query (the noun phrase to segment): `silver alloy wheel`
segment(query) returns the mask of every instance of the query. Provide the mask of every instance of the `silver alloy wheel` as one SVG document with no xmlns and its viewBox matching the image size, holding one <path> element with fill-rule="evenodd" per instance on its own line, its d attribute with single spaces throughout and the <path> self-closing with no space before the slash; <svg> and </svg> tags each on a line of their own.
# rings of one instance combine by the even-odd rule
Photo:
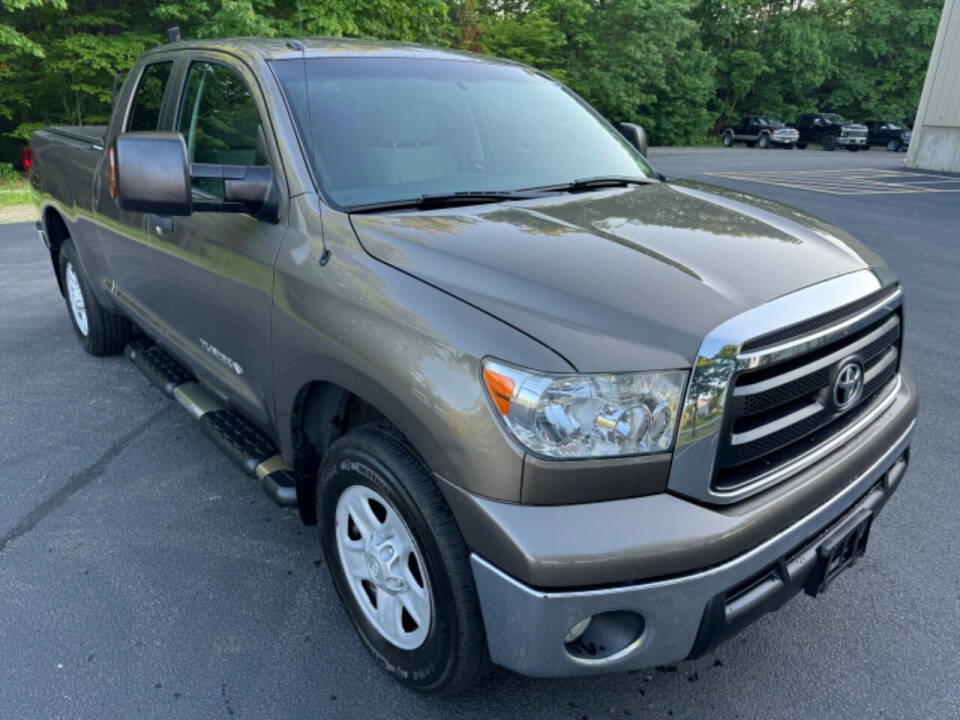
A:
<svg viewBox="0 0 960 720">
<path fill-rule="evenodd" d="M 412 534 L 395 508 L 377 492 L 367 486 L 353 485 L 344 490 L 337 503 L 335 531 L 339 560 L 354 597 L 367 619 L 388 642 L 403 650 L 414 650 L 424 643 L 429 632 L 432 616 L 432 598 L 422 555 Z"/>
<path fill-rule="evenodd" d="M 79 331 L 85 338 L 89 333 L 89 326 L 85 303 L 80 283 L 74 268 L 71 262 L 67 262 L 65 270 L 67 293 L 72 315 Z"/>
</svg>

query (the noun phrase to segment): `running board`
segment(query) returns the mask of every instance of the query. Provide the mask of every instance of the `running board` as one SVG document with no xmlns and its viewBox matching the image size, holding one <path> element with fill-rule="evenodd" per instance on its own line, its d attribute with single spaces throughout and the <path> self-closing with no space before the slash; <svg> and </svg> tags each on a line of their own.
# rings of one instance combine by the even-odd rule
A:
<svg viewBox="0 0 960 720">
<path fill-rule="evenodd" d="M 142 340 L 137 340 L 126 346 L 125 353 L 132 363 L 157 387 L 166 395 L 175 399 L 199 423 L 202 430 L 215 444 L 249 476 L 259 480 L 266 495 L 280 506 L 294 508 L 297 504 L 294 473 L 268 437 L 235 411 L 225 407 L 213 396 L 205 390 L 183 366 L 161 348 Z"/>
</svg>

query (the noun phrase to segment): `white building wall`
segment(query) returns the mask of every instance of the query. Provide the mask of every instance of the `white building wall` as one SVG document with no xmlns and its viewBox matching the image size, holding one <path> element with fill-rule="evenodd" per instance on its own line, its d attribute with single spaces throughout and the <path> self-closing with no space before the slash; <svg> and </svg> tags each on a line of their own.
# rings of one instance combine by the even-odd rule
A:
<svg viewBox="0 0 960 720">
<path fill-rule="evenodd" d="M 906 161 L 909 166 L 925 169 L 960 172 L 960 4 L 955 0 L 946 0 L 921 97 L 910 146 Z"/>
</svg>

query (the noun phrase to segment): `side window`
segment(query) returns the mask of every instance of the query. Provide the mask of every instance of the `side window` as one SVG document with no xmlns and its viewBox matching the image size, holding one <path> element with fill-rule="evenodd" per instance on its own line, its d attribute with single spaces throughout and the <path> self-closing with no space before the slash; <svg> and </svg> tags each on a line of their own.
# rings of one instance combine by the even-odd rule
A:
<svg viewBox="0 0 960 720">
<path fill-rule="evenodd" d="M 190 67 L 180 110 L 177 128 L 185 137 L 189 162 L 231 165 L 254 165 L 267 163 L 259 114 L 255 102 L 244 81 L 234 70 L 215 63 L 197 62 Z"/>
<path fill-rule="evenodd" d="M 159 129 L 160 113 L 165 89 L 172 70 L 173 62 L 167 61 L 148 65 L 144 71 L 139 82 L 127 123 L 126 131 L 155 131 Z"/>
</svg>

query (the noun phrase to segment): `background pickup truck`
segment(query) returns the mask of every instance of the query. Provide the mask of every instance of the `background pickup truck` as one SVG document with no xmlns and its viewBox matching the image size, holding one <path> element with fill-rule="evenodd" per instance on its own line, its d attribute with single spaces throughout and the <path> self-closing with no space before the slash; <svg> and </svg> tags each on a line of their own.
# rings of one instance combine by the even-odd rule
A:
<svg viewBox="0 0 960 720">
<path fill-rule="evenodd" d="M 867 148 L 867 126 L 848 122 L 838 115 L 830 113 L 803 114 L 798 122 L 799 138 L 796 146 L 802 149 L 812 143 L 820 143 L 823 150 L 832 151 L 839 146 L 854 151 Z"/>
<path fill-rule="evenodd" d="M 757 146 L 763 150 L 775 145 L 789 149 L 793 148 L 798 138 L 798 133 L 795 128 L 789 127 L 777 119 L 764 116 L 744 116 L 736 126 L 726 128 L 721 135 L 724 147 L 731 147 L 737 142 L 743 142 L 749 147 Z"/>
<path fill-rule="evenodd" d="M 916 386 L 901 362 L 904 290 L 891 268 L 848 233 L 787 207 L 708 185 L 667 181 L 646 162 L 642 128 L 610 125 L 563 86 L 525 66 L 451 51 L 350 40 L 219 40 L 168 44 L 143 54 L 120 89 L 108 129 L 50 128 L 34 134 L 31 185 L 40 209 L 40 229 L 79 344 L 95 356 L 123 352 L 280 505 L 297 506 L 304 523 L 317 525 L 329 575 L 360 637 L 377 662 L 399 681 L 421 692 L 452 693 L 467 687 L 493 663 L 535 676 L 559 676 L 637 669 L 700 655 L 801 590 L 817 596 L 864 551 L 873 519 L 905 477 L 917 406 Z"/>
<path fill-rule="evenodd" d="M 908 149 L 912 132 L 909 128 L 891 121 L 868 121 L 864 124 L 868 128 L 867 141 L 869 146 L 884 146 L 888 151 L 895 152 Z"/>
</svg>

